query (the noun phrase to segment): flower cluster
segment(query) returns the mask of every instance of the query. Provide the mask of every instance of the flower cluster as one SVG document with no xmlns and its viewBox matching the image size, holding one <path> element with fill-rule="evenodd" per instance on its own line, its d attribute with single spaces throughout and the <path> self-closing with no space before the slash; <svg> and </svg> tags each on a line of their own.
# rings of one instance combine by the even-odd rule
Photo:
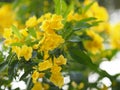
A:
<svg viewBox="0 0 120 90">
<path fill-rule="evenodd" d="M 11 46 L 12 48 L 12 52 L 16 54 L 19 60 L 22 58 L 23 58 L 27 61 L 29 61 L 32 57 L 33 50 L 34 51 L 38 51 L 36 52 L 44 53 L 43 59 L 41 63 L 40 61 L 32 76 L 33 82 L 36 85 L 38 79 L 43 77 L 45 74 L 45 72 L 43 71 L 49 70 L 51 73 L 50 81 L 54 83 L 57 86 L 62 87 L 64 83 L 64 79 L 60 71 L 62 70 L 61 65 L 65 65 L 67 60 L 63 55 L 61 55 L 57 57 L 54 56 L 54 58 L 50 57 L 49 52 L 49 51 L 53 51 L 56 48 L 60 47 L 60 45 L 64 43 L 64 40 L 61 35 L 60 35 L 55 31 L 57 31 L 63 28 L 62 20 L 63 20 L 62 16 L 60 15 L 58 15 L 49 13 L 47 14 L 46 14 L 37 19 L 35 16 L 34 16 L 30 18 L 26 21 L 26 27 L 20 30 L 15 26 L 13 26 L 10 28 L 5 29 L 5 31 L 3 35 L 5 39 L 4 43 L 5 43 L 6 46 Z"/>
<path fill-rule="evenodd" d="M 108 74 L 100 69 L 99 65 L 95 65 L 92 61 L 94 60 L 98 61 L 97 64 L 100 63 L 103 58 L 111 59 L 120 48 L 120 24 L 114 25 L 113 28 L 109 22 L 109 16 L 106 9 L 102 6 L 99 5 L 97 1 L 91 0 L 74 0 L 76 1 L 68 0 L 54 0 L 50 2 L 50 0 L 40 0 L 34 1 L 26 0 L 23 8 L 20 2 L 16 1 L 19 8 L 13 10 L 20 13 L 15 13 L 12 9 L 11 5 L 3 5 L 0 9 L 0 35 L 2 34 L 3 45 L 6 50 L 7 47 L 8 51 L 8 56 L 2 56 L 2 52 L 0 51 L 0 72 L 4 70 L 3 66 L 8 67 L 8 71 L 9 77 L 11 81 L 15 78 L 19 70 L 24 70 L 24 75 L 20 76 L 20 80 L 24 79 L 25 82 L 32 84 L 27 86 L 27 90 L 53 90 L 52 85 L 56 89 L 60 89 L 64 86 L 65 76 L 70 76 L 70 80 L 68 84 L 70 89 L 70 90 L 75 89 L 75 90 L 80 89 L 86 89 L 93 86 L 93 84 L 89 85 L 87 81 L 86 73 L 91 73 L 90 69 L 91 69 L 98 73 L 100 76 L 99 80 L 107 76 L 112 80 L 116 80 L 116 77 L 113 77 Z M 51 13 L 43 13 L 41 10 L 39 13 L 37 8 L 34 12 L 30 10 L 32 7 L 37 7 L 38 2 L 40 7 L 44 3 L 43 11 L 48 11 Z M 24 19 L 22 25 L 19 25 L 17 19 L 21 19 L 20 18 Z M 21 15 L 21 14 L 25 13 L 23 17 L 18 17 L 17 14 Z M 98 85 L 99 81 L 96 81 L 94 85 Z M 55 3 L 55 7 L 53 5 L 50 9 L 49 6 Z M 85 79 L 80 77 L 85 74 Z M 107 87 L 103 85 L 103 88 L 109 88 Z M 5 57 L 2 64 L 1 61 Z M 36 15 L 33 15 L 35 11 Z M 98 88 L 100 87 L 94 86 Z M 25 19 L 28 18 L 28 20 Z M 1 81 L 1 75 L 0 78 Z M 33 6 L 32 5 L 33 2 Z"/>
</svg>

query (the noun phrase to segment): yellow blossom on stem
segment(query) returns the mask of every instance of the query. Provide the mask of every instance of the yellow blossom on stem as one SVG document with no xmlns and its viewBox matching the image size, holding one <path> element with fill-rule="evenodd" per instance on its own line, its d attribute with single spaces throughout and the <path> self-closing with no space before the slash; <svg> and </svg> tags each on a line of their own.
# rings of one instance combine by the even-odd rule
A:
<svg viewBox="0 0 120 90">
<path fill-rule="evenodd" d="M 29 47 L 25 45 L 23 45 L 21 51 L 21 56 L 25 56 L 24 57 L 27 62 L 32 56 L 32 47 Z"/>
<path fill-rule="evenodd" d="M 40 82 L 36 82 L 33 87 L 32 90 L 44 90 L 41 83 Z"/>
<path fill-rule="evenodd" d="M 18 58 L 19 60 L 21 56 L 21 48 L 17 46 L 13 46 L 12 48 L 12 52 L 15 52 Z"/>
<path fill-rule="evenodd" d="M 27 28 L 20 30 L 20 33 L 25 37 L 29 36 L 28 35 Z"/>
<path fill-rule="evenodd" d="M 30 18 L 26 21 L 26 27 L 33 27 L 37 25 L 37 18 L 34 16 Z"/>
<path fill-rule="evenodd" d="M 61 44 L 64 43 L 64 38 L 63 40 L 62 36 L 58 35 L 54 33 L 52 34 L 45 34 L 43 42 L 41 43 L 42 47 L 41 45 L 41 51 L 45 51 L 46 49 L 46 51 L 55 49 L 57 47 Z"/>
<path fill-rule="evenodd" d="M 39 71 L 43 71 L 48 69 L 52 67 L 52 61 L 50 60 L 46 60 L 44 61 L 39 63 L 38 68 L 39 66 Z"/>
<path fill-rule="evenodd" d="M 50 79 L 51 82 L 60 88 L 62 87 L 64 83 L 64 79 L 60 72 L 55 72 L 57 73 L 52 73 Z"/>
<path fill-rule="evenodd" d="M 56 73 L 60 72 L 62 68 L 60 66 L 56 65 L 55 65 L 51 67 L 51 71 L 52 73 Z"/>
<path fill-rule="evenodd" d="M 63 28 L 62 20 L 63 20 L 61 15 L 58 15 L 54 14 L 53 13 L 52 18 L 45 20 L 43 22 L 40 28 L 45 31 L 50 30 L 59 30 Z"/>
<path fill-rule="evenodd" d="M 67 17 L 67 21 L 69 22 L 73 20 L 78 21 L 82 19 L 83 17 L 83 16 L 77 13 L 74 13 L 74 10 L 71 10 Z"/>
<path fill-rule="evenodd" d="M 60 55 L 58 58 L 54 58 L 54 63 L 58 65 L 65 65 L 67 61 L 66 57 L 65 59 L 63 55 Z"/>
<path fill-rule="evenodd" d="M 87 33 L 92 39 L 93 40 L 88 40 L 84 41 L 84 47 L 90 52 L 94 54 L 98 53 L 99 51 L 103 49 L 103 38 L 93 31 L 92 30 L 88 30 L 90 31 L 87 31 Z"/>
<path fill-rule="evenodd" d="M 38 78 L 39 78 L 39 72 L 38 72 L 35 70 L 32 75 L 32 79 L 33 83 L 36 83 Z"/>
<path fill-rule="evenodd" d="M 11 28 L 5 28 L 4 30 L 3 37 L 7 39 L 8 37 L 9 39 L 12 34 Z"/>
</svg>

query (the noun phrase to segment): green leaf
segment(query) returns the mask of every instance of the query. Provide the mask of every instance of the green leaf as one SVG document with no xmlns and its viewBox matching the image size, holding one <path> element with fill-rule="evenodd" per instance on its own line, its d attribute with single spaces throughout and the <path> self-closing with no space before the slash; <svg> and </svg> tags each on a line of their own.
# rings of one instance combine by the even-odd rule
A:
<svg viewBox="0 0 120 90">
<path fill-rule="evenodd" d="M 23 44 L 19 42 L 18 43 L 16 42 L 17 43 L 12 43 L 11 46 L 17 46 L 21 47 Z"/>
<path fill-rule="evenodd" d="M 78 48 L 71 47 L 73 48 L 69 48 L 69 52 L 71 56 L 73 59 L 74 60 L 79 63 L 85 65 L 94 70 L 97 71 L 97 66 L 93 63 L 92 62 L 91 58 L 88 56 L 86 52 L 82 51 Z"/>
<path fill-rule="evenodd" d="M 55 10 L 56 14 L 60 15 L 61 14 L 67 9 L 67 8 L 66 4 L 64 0 L 53 0 L 55 4 Z"/>
<path fill-rule="evenodd" d="M 30 35 L 36 38 L 36 33 L 34 29 L 35 28 L 29 28 L 28 31 Z"/>
<path fill-rule="evenodd" d="M 75 31 L 80 30 L 84 30 L 82 29 L 86 30 L 84 29 L 89 28 L 95 26 L 96 26 L 103 21 L 96 21 L 96 18 L 92 17 L 89 18 L 83 19 L 76 23 L 75 27 L 74 25 L 74 29 Z"/>
<path fill-rule="evenodd" d="M 28 77 L 28 73 L 29 75 L 31 71 L 25 71 L 25 72 L 20 78 L 20 80 L 22 80 L 26 78 L 27 75 Z"/>
<path fill-rule="evenodd" d="M 8 76 L 11 81 L 17 74 L 18 66 L 18 60 L 15 60 L 11 62 L 8 67 Z"/>
<path fill-rule="evenodd" d="M 88 17 L 90 18 L 85 18 L 81 20 L 80 21 L 80 22 L 84 22 L 96 20 L 96 18 L 94 17 Z"/>
<path fill-rule="evenodd" d="M 115 54 L 119 51 L 115 49 L 111 50 L 113 49 L 107 49 L 109 50 L 104 50 L 101 54 L 101 58 L 104 58 L 105 57 L 109 60 L 111 60 L 114 55 L 115 57 Z"/>
<path fill-rule="evenodd" d="M 32 79 L 33 78 L 29 77 L 27 82 L 27 86 L 26 90 L 31 90 L 32 86 L 33 87 Z"/>
<path fill-rule="evenodd" d="M 74 2 L 71 2 L 71 3 L 67 8 L 63 15 L 65 18 L 69 13 L 74 7 Z"/>
<path fill-rule="evenodd" d="M 1 63 L 0 64 L 0 72 L 1 72 L 7 67 L 8 63 L 9 62 L 5 61 Z"/>
<path fill-rule="evenodd" d="M 69 40 L 67 41 L 74 42 L 80 42 L 81 40 L 82 39 L 78 36 L 71 36 Z"/>
<path fill-rule="evenodd" d="M 16 26 L 12 25 L 12 27 L 11 27 L 14 34 L 20 39 L 22 39 L 22 36 Z"/>
<path fill-rule="evenodd" d="M 4 56 L 1 50 L 0 53 L 0 61 L 1 63 L 4 59 Z"/>
<path fill-rule="evenodd" d="M 84 9 L 84 14 L 88 9 L 89 11 L 89 8 L 93 5 L 95 1 L 91 2 L 90 4 L 86 5 Z"/>
</svg>

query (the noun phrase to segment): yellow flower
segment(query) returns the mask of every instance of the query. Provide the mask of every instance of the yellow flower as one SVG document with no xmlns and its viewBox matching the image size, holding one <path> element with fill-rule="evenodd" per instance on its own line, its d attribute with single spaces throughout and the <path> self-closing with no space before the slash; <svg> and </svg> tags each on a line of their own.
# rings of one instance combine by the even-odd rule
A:
<svg viewBox="0 0 120 90">
<path fill-rule="evenodd" d="M 58 30 L 63 28 L 62 20 L 63 20 L 62 16 L 60 15 L 58 15 L 54 14 L 51 19 L 51 25 L 52 29 Z"/>
<path fill-rule="evenodd" d="M 112 31 L 111 32 L 110 36 L 111 40 L 111 44 L 112 48 L 119 49 L 120 49 L 120 23 L 119 23 L 114 26 Z"/>
<path fill-rule="evenodd" d="M 85 85 L 84 84 L 82 81 L 78 86 L 78 88 L 79 90 L 83 89 Z"/>
<path fill-rule="evenodd" d="M 26 21 L 26 26 L 29 27 L 33 27 L 37 25 L 37 18 L 34 16 L 30 18 Z"/>
<path fill-rule="evenodd" d="M 45 31 L 52 30 L 59 30 L 63 28 L 62 20 L 63 20 L 62 16 L 60 15 L 53 14 L 51 18 L 49 19 L 44 20 L 40 28 Z"/>
<path fill-rule="evenodd" d="M 56 73 L 60 72 L 62 68 L 60 66 L 56 65 L 55 65 L 51 67 L 51 71 L 52 73 Z"/>
<path fill-rule="evenodd" d="M 107 11 L 104 7 L 100 6 L 99 5 L 97 1 L 95 2 L 94 2 L 90 8 L 89 8 L 85 14 L 86 17 L 94 17 L 98 19 L 98 20 L 107 21 L 108 21 L 108 17 L 109 19 Z M 86 5 L 90 4 L 93 0 L 85 0 L 84 5 Z"/>
<path fill-rule="evenodd" d="M 50 79 L 51 82 L 60 88 L 62 87 L 64 83 L 64 79 L 60 72 L 55 72 L 57 73 L 52 73 Z"/>
<path fill-rule="evenodd" d="M 32 47 L 29 47 L 25 45 L 23 45 L 21 51 L 21 56 L 25 56 L 24 57 L 27 62 L 32 56 Z"/>
<path fill-rule="evenodd" d="M 67 17 L 67 21 L 69 22 L 73 20 L 74 16 L 73 17 L 74 13 L 74 10 L 71 10 Z"/>
<path fill-rule="evenodd" d="M 52 61 L 50 60 L 46 60 L 42 62 L 40 62 L 38 66 L 39 66 L 39 71 L 43 71 L 48 69 L 52 67 Z"/>
<path fill-rule="evenodd" d="M 28 35 L 27 28 L 20 30 L 20 33 L 25 37 L 29 36 Z"/>
<path fill-rule="evenodd" d="M 84 41 L 84 47 L 90 52 L 94 54 L 98 53 L 102 48 L 103 50 L 103 43 L 102 45 L 103 41 L 103 38 L 98 35 L 98 34 L 91 30 L 88 30 L 87 33 L 92 39 L 93 40 L 88 40 Z"/>
<path fill-rule="evenodd" d="M 41 45 L 41 51 L 47 51 L 52 50 L 56 48 L 61 44 L 64 43 L 64 40 L 61 36 L 54 33 L 50 34 L 46 34 L 44 35 L 44 39 L 42 43 L 41 42 L 42 47 Z"/>
<path fill-rule="evenodd" d="M 11 28 L 5 28 L 4 30 L 3 37 L 7 39 L 10 38 L 10 37 L 12 34 Z"/>
<path fill-rule="evenodd" d="M 53 50 L 58 47 L 59 47 L 60 44 L 64 43 L 64 40 L 61 36 L 54 33 L 50 34 L 45 34 L 45 37 L 41 45 L 43 45 L 41 47 L 41 51 L 46 51 Z"/>
<path fill-rule="evenodd" d="M 35 70 L 32 75 L 32 79 L 33 83 L 36 83 L 38 78 L 39 78 L 39 72 L 38 72 Z"/>
<path fill-rule="evenodd" d="M 52 26 L 51 28 L 51 24 L 50 20 L 45 20 L 40 27 L 42 30 L 47 31 L 47 30 L 51 30 Z"/>
<path fill-rule="evenodd" d="M 14 17 L 15 19 L 15 14 L 12 10 L 12 8 L 10 4 L 6 4 L 1 7 L 0 8 L 0 34 L 3 34 L 4 30 L 4 28 L 10 28 L 11 25 L 15 22 Z"/>
<path fill-rule="evenodd" d="M 73 13 L 75 12 L 72 10 L 71 11 L 68 15 L 67 18 L 68 23 L 69 22 L 73 20 L 78 21 L 82 19 L 83 17 L 83 16 L 77 13 Z"/>
<path fill-rule="evenodd" d="M 43 15 L 39 18 L 38 18 L 37 22 L 40 23 L 44 21 L 45 20 L 49 20 L 50 19 L 52 14 L 50 13 L 45 13 L 47 14 Z"/>
<path fill-rule="evenodd" d="M 33 87 L 32 90 L 44 90 L 41 83 L 40 82 L 36 82 Z"/>
<path fill-rule="evenodd" d="M 49 58 L 49 54 L 48 51 L 44 51 L 44 60 L 47 60 Z"/>
<path fill-rule="evenodd" d="M 40 78 L 44 77 L 45 73 L 39 73 L 39 78 Z"/>
<path fill-rule="evenodd" d="M 12 48 L 12 52 L 14 52 L 18 55 L 17 56 L 19 60 L 21 56 L 21 48 L 17 46 L 13 46 Z"/>
<path fill-rule="evenodd" d="M 49 90 L 49 84 L 44 84 L 46 83 L 43 84 L 44 90 Z"/>
<path fill-rule="evenodd" d="M 63 57 L 65 56 L 61 55 L 57 58 L 54 58 L 54 63 L 58 65 L 65 65 L 67 60 L 66 58 Z"/>
</svg>

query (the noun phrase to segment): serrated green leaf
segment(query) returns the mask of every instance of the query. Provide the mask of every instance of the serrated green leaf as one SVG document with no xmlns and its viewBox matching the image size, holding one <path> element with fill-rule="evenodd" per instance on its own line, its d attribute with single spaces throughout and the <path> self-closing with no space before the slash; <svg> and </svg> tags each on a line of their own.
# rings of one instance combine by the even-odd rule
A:
<svg viewBox="0 0 120 90">
<path fill-rule="evenodd" d="M 34 28 L 29 28 L 28 31 L 30 35 L 36 38 L 36 30 L 35 32 Z"/>
<path fill-rule="evenodd" d="M 14 34 L 20 39 L 22 39 L 22 36 L 16 26 L 12 25 L 12 27 L 11 27 Z"/>
</svg>

